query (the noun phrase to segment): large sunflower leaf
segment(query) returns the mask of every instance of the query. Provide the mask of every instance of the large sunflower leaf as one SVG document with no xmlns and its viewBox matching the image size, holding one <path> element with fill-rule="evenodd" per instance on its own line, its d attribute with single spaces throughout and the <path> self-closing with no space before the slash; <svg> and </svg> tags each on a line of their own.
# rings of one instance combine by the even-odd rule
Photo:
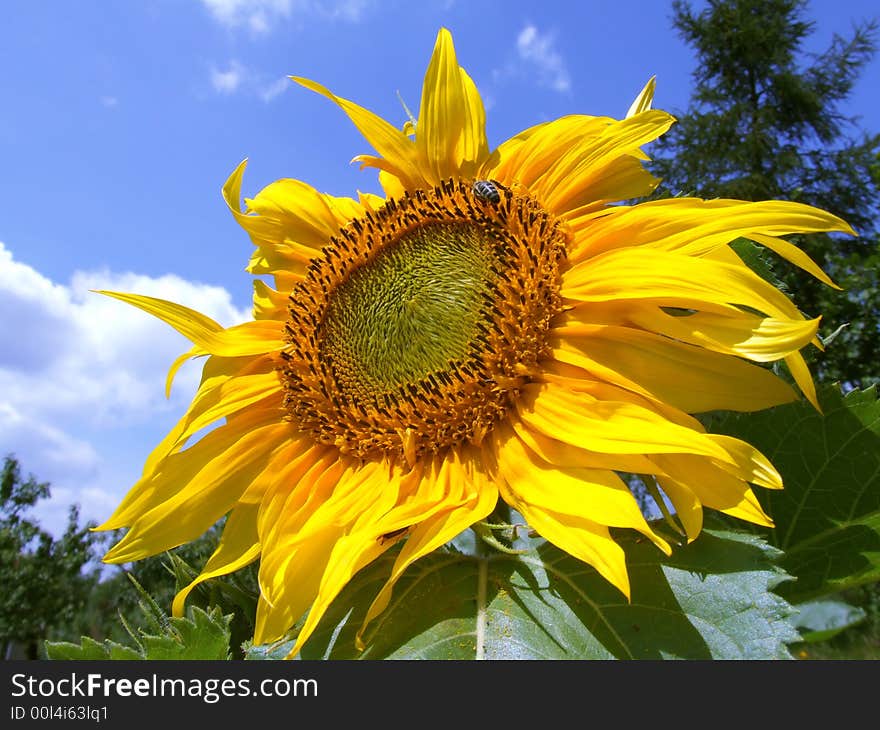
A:
<svg viewBox="0 0 880 730">
<path fill-rule="evenodd" d="M 786 553 L 780 565 L 797 580 L 780 585 L 779 592 L 793 603 L 800 603 L 880 579 L 880 402 L 874 387 L 864 391 L 852 391 L 843 396 L 837 386 L 824 386 L 819 392 L 822 415 L 804 401 L 757 413 L 725 416 L 712 422 L 712 430 L 736 436 L 750 442 L 768 456 L 784 478 L 785 489 L 780 491 L 757 490 L 759 500 L 777 525 L 766 533 L 767 540 Z"/>
<path fill-rule="evenodd" d="M 623 538 L 633 590 L 631 603 L 590 567 L 549 544 L 539 541 L 523 556 L 497 553 L 482 558 L 456 552 L 435 552 L 412 565 L 397 585 L 389 608 L 366 629 L 364 651 L 355 650 L 355 637 L 366 609 L 390 570 L 390 556 L 363 569 L 339 596 L 301 652 L 302 659 L 430 659 L 611 659 L 615 658 L 764 659 L 791 658 L 785 645 L 800 638 L 790 621 L 794 610 L 772 590 L 785 576 L 774 563 L 779 553 L 755 535 L 706 530 L 697 541 L 666 558 L 651 544 Z M 282 658 L 291 647 L 290 641 L 271 646 L 251 648 L 248 659 Z"/>
</svg>

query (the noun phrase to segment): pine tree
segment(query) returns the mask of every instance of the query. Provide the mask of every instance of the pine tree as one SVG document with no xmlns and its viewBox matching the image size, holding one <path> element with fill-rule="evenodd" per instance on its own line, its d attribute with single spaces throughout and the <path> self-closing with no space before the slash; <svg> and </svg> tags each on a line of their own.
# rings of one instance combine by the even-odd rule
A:
<svg viewBox="0 0 880 730">
<path fill-rule="evenodd" d="M 825 53 L 810 56 L 801 49 L 815 28 L 806 18 L 807 4 L 802 0 L 709 0 L 704 10 L 696 13 L 686 0 L 674 0 L 672 24 L 698 56 L 690 108 L 677 116 L 680 122 L 654 147 L 654 172 L 664 179 L 660 194 L 737 198 L 748 200 L 777 199 L 797 200 L 831 211 L 851 223 L 859 238 L 819 235 L 792 237 L 846 292 L 833 291 L 791 266 L 776 267 L 776 273 L 808 317 L 823 315 L 821 334 L 826 337 L 842 325 L 846 326 L 815 362 L 820 379 L 863 387 L 878 381 L 880 374 L 880 236 L 877 223 L 880 206 L 880 134 L 862 131 L 856 118 L 847 117 L 840 110 L 876 49 L 876 20 L 856 24 L 849 38 L 835 37 Z"/>
</svg>

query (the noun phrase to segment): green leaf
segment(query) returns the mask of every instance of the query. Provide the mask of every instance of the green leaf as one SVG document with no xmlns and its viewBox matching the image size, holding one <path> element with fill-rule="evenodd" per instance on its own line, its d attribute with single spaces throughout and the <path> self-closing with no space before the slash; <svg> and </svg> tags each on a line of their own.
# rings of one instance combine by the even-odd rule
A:
<svg viewBox="0 0 880 730">
<path fill-rule="evenodd" d="M 862 609 L 840 601 L 834 601 L 829 600 L 811 602 L 798 606 L 799 611 L 794 621 L 795 625 L 800 629 L 803 642 L 818 642 L 828 640 L 842 631 L 860 623 L 866 618 L 866 612 Z"/>
<path fill-rule="evenodd" d="M 880 579 L 880 406 L 875 388 L 850 392 L 844 397 L 837 386 L 824 386 L 819 392 L 822 415 L 805 402 L 797 402 L 758 413 L 725 415 L 712 423 L 712 430 L 739 437 L 759 448 L 773 463 L 783 476 L 785 490 L 756 490 L 757 496 L 777 526 L 766 535 L 769 542 L 784 551 L 783 568 L 798 580 L 780 586 L 779 592 L 792 603 L 800 603 Z"/>
<path fill-rule="evenodd" d="M 194 606 L 191 611 L 191 618 L 171 618 L 169 628 L 162 635 L 147 635 L 142 638 L 146 660 L 174 660 L 197 659 L 225 660 L 229 658 L 229 626 L 231 615 L 223 616 L 218 608 L 206 612 Z"/>
<path fill-rule="evenodd" d="M 107 640 L 100 643 L 88 637 L 83 637 L 79 646 L 68 642 L 46 642 L 47 658 L 58 660 L 82 659 L 172 660 L 198 659 L 205 660 L 225 660 L 229 658 L 230 621 L 232 617 L 223 615 L 218 608 L 206 612 L 196 606 L 189 610 L 189 617 L 170 618 L 163 615 L 159 634 L 149 634 L 141 630 L 138 637 L 132 636 L 138 645 L 136 649 Z"/>
<path fill-rule="evenodd" d="M 434 552 L 412 565 L 396 585 L 390 607 L 366 628 L 364 652 L 357 652 L 354 640 L 368 606 L 387 576 L 394 556 L 388 554 L 359 573 L 332 605 L 301 653 L 302 659 L 471 659 L 482 657 L 489 659 L 652 659 L 669 658 L 766 659 L 791 658 L 785 645 L 801 638 L 789 621 L 794 609 L 770 590 L 786 577 L 773 562 L 779 553 L 755 535 L 706 530 L 698 540 L 667 558 L 649 543 L 623 537 L 633 592 L 631 603 L 589 566 L 541 540 L 523 556 L 495 552 L 483 558 L 451 551 Z M 247 659 L 282 659 L 293 645 L 289 641 L 248 650 Z"/>
<path fill-rule="evenodd" d="M 145 658 L 136 650 L 109 640 L 100 643 L 89 637 L 82 637 L 80 646 L 69 642 L 46 642 L 47 657 L 51 660 L 106 660 L 110 659 L 129 660 L 137 660 Z"/>
</svg>

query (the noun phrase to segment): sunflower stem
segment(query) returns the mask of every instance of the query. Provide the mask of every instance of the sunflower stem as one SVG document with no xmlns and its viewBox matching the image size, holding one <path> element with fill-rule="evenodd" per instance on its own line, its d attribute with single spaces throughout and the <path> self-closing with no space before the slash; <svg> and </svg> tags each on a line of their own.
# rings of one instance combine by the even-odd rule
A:
<svg viewBox="0 0 880 730">
<path fill-rule="evenodd" d="M 485 642 L 487 618 L 487 594 L 488 572 L 488 558 L 482 555 L 478 560 L 477 592 L 476 611 L 475 642 L 475 660 L 481 660 L 485 659 Z"/>
</svg>

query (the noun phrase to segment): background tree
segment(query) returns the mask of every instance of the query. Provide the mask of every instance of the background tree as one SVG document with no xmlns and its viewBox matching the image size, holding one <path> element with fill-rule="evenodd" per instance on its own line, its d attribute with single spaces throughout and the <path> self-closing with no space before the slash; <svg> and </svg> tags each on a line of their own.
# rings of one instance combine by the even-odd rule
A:
<svg viewBox="0 0 880 730">
<path fill-rule="evenodd" d="M 79 636 L 85 629 L 82 623 L 83 610 L 98 582 L 98 573 L 96 548 L 100 538 L 88 529 L 93 525 L 80 526 L 77 506 L 70 507 L 67 527 L 63 535 L 57 540 L 26 515 L 37 502 L 50 496 L 49 483 L 38 483 L 32 475 L 23 480 L 19 464 L 13 456 L 6 456 L 0 475 L 0 586 L 0 644 L 5 658 L 11 655 L 13 648 L 21 649 L 27 658 L 38 658 L 42 640 L 50 638 L 61 639 Z"/>
<path fill-rule="evenodd" d="M 672 25 L 697 54 L 690 109 L 676 113 L 679 121 L 654 149 L 654 172 L 664 179 L 660 195 L 695 194 L 705 198 L 728 197 L 748 200 L 779 199 L 797 200 L 831 211 L 848 221 L 860 235 L 856 238 L 821 234 L 793 238 L 846 292 L 840 294 L 791 266 L 779 267 L 775 274 L 789 290 L 797 293 L 797 303 L 808 316 L 823 315 L 821 334 L 826 337 L 842 325 L 846 326 L 815 365 L 820 378 L 860 388 L 876 382 L 880 373 L 880 237 L 877 226 L 880 199 L 880 135 L 861 130 L 857 120 L 840 112 L 864 68 L 874 56 L 877 25 L 874 19 L 855 26 L 849 38 L 835 36 L 826 52 L 813 56 L 802 49 L 815 27 L 805 19 L 806 3 L 801 0 L 710 0 L 699 14 L 684 0 L 673 1 Z"/>
<path fill-rule="evenodd" d="M 30 512 L 37 503 L 50 497 L 50 485 L 30 475 L 24 479 L 19 462 L 12 455 L 5 457 L 0 475 L 0 602 L 0 650 L 4 659 L 20 655 L 30 659 L 42 658 L 44 641 L 77 641 L 84 635 L 99 641 L 107 639 L 130 644 L 129 630 L 142 624 L 141 594 L 128 578 L 129 573 L 161 610 L 170 613 L 174 593 L 192 580 L 218 544 L 223 520 L 201 537 L 174 550 L 125 566 L 101 566 L 100 559 L 109 543 L 121 538 L 120 534 L 91 532 L 96 523 L 80 525 L 78 507 L 70 507 L 66 530 L 58 540 L 41 528 Z M 256 571 L 248 568 L 223 581 L 208 581 L 193 592 L 188 603 L 202 607 L 217 606 L 225 613 L 235 615 L 230 624 L 232 652 L 241 657 L 241 643 L 252 634 L 257 596 Z"/>
</svg>

